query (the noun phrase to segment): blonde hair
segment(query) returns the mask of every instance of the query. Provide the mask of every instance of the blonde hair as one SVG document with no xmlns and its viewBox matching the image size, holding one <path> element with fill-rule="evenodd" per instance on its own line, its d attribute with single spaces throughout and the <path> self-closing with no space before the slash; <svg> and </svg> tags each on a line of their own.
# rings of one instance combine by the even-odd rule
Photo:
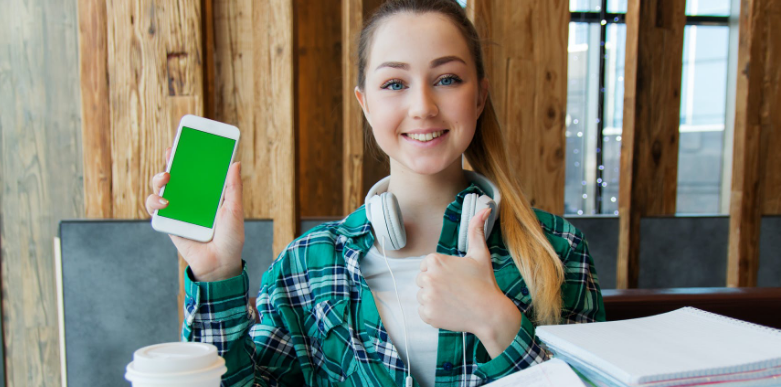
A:
<svg viewBox="0 0 781 387">
<path fill-rule="evenodd" d="M 475 136 L 464 154 L 475 171 L 487 177 L 497 185 L 502 197 L 499 216 L 502 238 L 529 290 L 532 298 L 533 316 L 528 316 L 537 324 L 556 324 L 560 322 L 562 304 L 561 289 L 564 279 L 563 263 L 547 239 L 535 214 L 524 194 L 517 178 L 512 175 L 499 122 L 489 94 L 484 110 L 477 121 Z M 365 69 L 373 36 L 382 19 L 401 12 L 422 13 L 439 13 L 449 17 L 459 29 L 466 40 L 477 69 L 478 79 L 485 79 L 485 73 L 480 40 L 476 30 L 464 11 L 454 0 L 387 0 L 369 19 L 361 32 L 358 48 L 358 85 L 363 90 L 365 83 Z"/>
</svg>

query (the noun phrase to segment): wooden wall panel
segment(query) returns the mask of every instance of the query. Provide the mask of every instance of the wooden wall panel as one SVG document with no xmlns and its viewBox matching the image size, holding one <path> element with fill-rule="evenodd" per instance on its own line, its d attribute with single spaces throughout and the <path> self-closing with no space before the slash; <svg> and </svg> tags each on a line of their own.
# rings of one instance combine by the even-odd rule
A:
<svg viewBox="0 0 781 387">
<path fill-rule="evenodd" d="M 342 5 L 337 1 L 321 1 L 295 0 L 294 5 L 296 39 L 295 101 L 297 144 L 297 164 L 299 212 L 303 216 L 341 216 L 343 212 L 343 148 L 342 63 L 342 30 L 341 23 Z"/>
<path fill-rule="evenodd" d="M 84 183 L 85 215 L 89 218 L 112 218 L 113 209 L 112 200 L 112 183 L 111 172 L 112 168 L 109 93 L 107 38 L 106 1 L 78 0 L 79 22 L 79 65 L 81 85 L 82 138 L 83 150 Z"/>
<path fill-rule="evenodd" d="M 357 64 L 358 60 L 357 43 L 364 18 L 363 13 L 363 0 L 342 0 L 342 67 L 343 154 L 342 158 L 343 170 L 342 188 L 343 202 L 342 214 L 348 214 L 361 205 L 364 199 L 362 195 L 364 183 L 363 169 L 364 151 L 364 120 L 363 113 L 356 99 L 354 92 L 357 82 Z"/>
<path fill-rule="evenodd" d="M 200 1 L 194 0 L 167 1 L 163 0 L 149 1 L 107 1 L 108 57 L 111 134 L 113 216 L 121 219 L 148 218 L 144 203 L 150 192 L 149 183 L 153 175 L 164 170 L 164 150 L 172 144 L 180 117 L 186 113 L 203 115 L 203 81 Z"/>
<path fill-rule="evenodd" d="M 205 38 L 207 42 L 213 42 L 213 58 L 207 58 L 206 65 L 214 67 L 205 74 L 213 74 L 213 79 L 207 79 L 207 85 L 215 90 L 207 110 L 213 113 L 215 119 L 236 125 L 241 131 L 238 159 L 242 161 L 243 199 L 245 218 L 269 218 L 274 220 L 274 255 L 278 254 L 294 238 L 296 231 L 295 165 L 293 56 L 294 38 L 293 1 L 214 0 L 211 5 L 214 14 L 206 16 L 213 25 L 214 36 Z"/>
<path fill-rule="evenodd" d="M 626 22 L 627 26 L 624 111 L 620 166 L 619 212 L 620 222 L 617 273 L 617 289 L 637 287 L 639 271 L 640 218 L 644 216 L 675 214 L 678 149 L 678 136 L 683 43 L 685 20 L 685 2 L 674 0 L 629 0 Z"/>
<path fill-rule="evenodd" d="M 565 150 L 564 122 L 567 94 L 567 54 L 569 15 L 569 2 L 564 0 L 546 1 L 515 1 L 487 0 L 476 2 L 467 2 L 468 12 L 482 38 L 488 42 L 484 47 L 487 74 L 490 81 L 491 96 L 504 131 L 510 156 L 511 166 L 522 182 L 526 194 L 533 206 L 557 214 L 563 214 L 564 206 Z"/>
<path fill-rule="evenodd" d="M 781 42 L 777 38 L 781 32 L 781 2 L 769 0 L 742 0 L 741 4 L 735 120 L 732 183 L 730 202 L 730 237 L 727 276 L 728 286 L 756 286 L 759 261 L 759 242 L 761 215 L 766 214 L 781 214 L 781 176 L 778 172 L 781 165 L 781 157 L 774 151 L 781 143 L 781 114 L 777 106 L 781 93 Z"/>
<path fill-rule="evenodd" d="M 84 217 L 84 206 L 82 176 L 82 143 L 80 125 L 77 0 L 69 0 L 58 2 L 33 0 L 29 1 L 3 1 L 0 13 L 0 86 L 0 207 L 2 270 L 2 302 L 5 380 L 10 387 L 51 386 L 60 384 L 59 338 L 52 242 L 60 219 Z"/>
</svg>

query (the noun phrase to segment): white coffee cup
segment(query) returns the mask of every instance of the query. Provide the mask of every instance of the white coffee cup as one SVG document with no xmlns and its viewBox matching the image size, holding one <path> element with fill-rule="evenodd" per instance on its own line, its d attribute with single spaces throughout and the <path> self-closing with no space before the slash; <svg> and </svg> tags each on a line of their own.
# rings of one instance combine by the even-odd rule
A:
<svg viewBox="0 0 781 387">
<path fill-rule="evenodd" d="M 224 359 L 217 354 L 217 348 L 211 344 L 195 342 L 174 342 L 160 344 L 144 347 L 135 351 L 132 362 L 127 365 L 125 377 L 135 387 L 219 387 L 222 374 L 227 372 Z"/>
</svg>

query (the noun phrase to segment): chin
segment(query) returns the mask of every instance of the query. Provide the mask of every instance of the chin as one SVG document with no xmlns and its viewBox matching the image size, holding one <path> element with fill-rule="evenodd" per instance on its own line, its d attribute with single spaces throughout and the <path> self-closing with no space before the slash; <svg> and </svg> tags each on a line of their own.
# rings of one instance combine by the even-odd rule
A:
<svg viewBox="0 0 781 387">
<path fill-rule="evenodd" d="M 447 160 L 439 158 L 434 159 L 432 158 L 416 158 L 413 160 L 407 160 L 403 163 L 410 171 L 422 175 L 435 175 L 445 170 L 453 164 L 456 160 L 460 161 L 460 156 L 452 160 Z"/>
</svg>

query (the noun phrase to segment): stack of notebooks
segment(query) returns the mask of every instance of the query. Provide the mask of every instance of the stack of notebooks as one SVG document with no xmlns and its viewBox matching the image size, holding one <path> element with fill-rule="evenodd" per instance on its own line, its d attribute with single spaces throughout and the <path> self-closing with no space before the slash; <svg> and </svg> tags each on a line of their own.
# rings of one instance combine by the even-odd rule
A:
<svg viewBox="0 0 781 387">
<path fill-rule="evenodd" d="M 667 313 L 649 317 L 619 321 L 572 325 L 543 326 L 537 327 L 536 334 L 554 356 L 567 362 L 589 384 L 600 387 L 627 386 L 657 387 L 680 386 L 781 386 L 781 331 L 703 311 L 695 308 L 687 307 Z"/>
</svg>

